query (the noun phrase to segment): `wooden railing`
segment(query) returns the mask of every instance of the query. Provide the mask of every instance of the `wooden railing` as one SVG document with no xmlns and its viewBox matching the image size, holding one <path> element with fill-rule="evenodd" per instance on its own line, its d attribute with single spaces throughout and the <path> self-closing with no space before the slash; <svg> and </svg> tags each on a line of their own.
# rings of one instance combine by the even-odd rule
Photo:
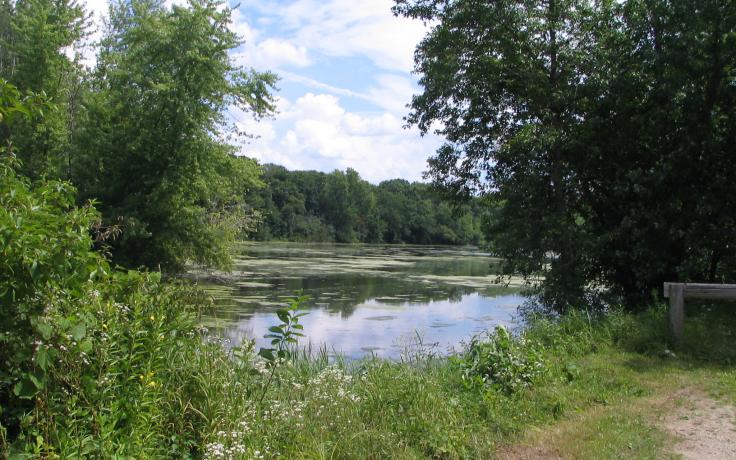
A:
<svg viewBox="0 0 736 460">
<path fill-rule="evenodd" d="M 669 299 L 669 329 L 671 338 L 674 342 L 678 342 L 682 339 L 684 320 L 684 299 L 689 298 L 712 299 L 736 299 L 736 284 L 714 284 L 692 283 L 664 283 L 664 297 Z"/>
</svg>

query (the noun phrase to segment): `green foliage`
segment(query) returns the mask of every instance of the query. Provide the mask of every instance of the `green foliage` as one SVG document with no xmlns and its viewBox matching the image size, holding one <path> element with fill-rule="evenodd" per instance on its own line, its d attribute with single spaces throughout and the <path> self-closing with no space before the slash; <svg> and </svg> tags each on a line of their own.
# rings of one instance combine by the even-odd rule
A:
<svg viewBox="0 0 736 460">
<path fill-rule="evenodd" d="M 0 1 L 0 77 L 14 85 L 21 94 L 38 94 L 53 103 L 53 110 L 35 111 L 0 128 L 0 144 L 12 142 L 21 161 L 21 173 L 33 179 L 44 177 L 67 179 L 79 189 L 78 203 L 95 200 L 102 215 L 101 227 L 120 237 L 106 241 L 116 264 L 180 271 L 188 261 L 225 268 L 230 263 L 229 244 L 253 228 L 256 216 L 243 200 L 248 190 L 259 186 L 260 169 L 254 161 L 235 157 L 236 149 L 230 142 L 246 135 L 228 121 L 227 110 L 240 109 L 257 119 L 273 113 L 274 74 L 236 67 L 228 53 L 242 43 L 229 28 L 231 10 L 212 0 L 195 0 L 182 7 L 165 8 L 160 2 L 133 1 L 114 2 L 102 43 L 92 45 L 99 56 L 93 73 L 81 64 L 79 55 L 69 58 L 70 51 L 77 52 L 87 35 L 88 15 L 76 1 L 25 0 L 12 2 Z"/>
<path fill-rule="evenodd" d="M 265 359 L 274 367 L 279 359 L 283 361 L 291 356 L 291 350 L 296 347 L 299 337 L 304 337 L 303 330 L 303 325 L 299 324 L 299 318 L 308 314 L 305 312 L 299 312 L 303 305 L 310 298 L 307 296 L 299 296 L 289 300 L 289 306 L 286 308 L 277 309 L 276 314 L 281 322 L 279 325 L 270 327 L 268 333 L 264 337 L 271 340 L 271 345 L 276 348 L 261 348 L 258 355 Z"/>
<path fill-rule="evenodd" d="M 43 117 L 45 109 L 47 111 L 55 109 L 54 105 L 49 103 L 47 95 L 43 92 L 38 94 L 27 91 L 23 94 L 16 86 L 1 78 L 0 79 L 0 141 L 3 148 L 8 148 L 9 152 L 15 153 L 12 148 L 11 135 L 12 131 L 17 125 L 21 121 L 25 118 L 32 117 Z"/>
<path fill-rule="evenodd" d="M 282 239 L 294 241 L 327 242 L 332 241 L 343 242 L 431 244 L 480 244 L 482 239 L 481 222 L 486 217 L 479 200 L 473 199 L 454 208 L 427 184 L 413 183 L 398 179 L 383 182 L 376 186 L 362 180 L 356 171 L 349 169 L 345 172 L 337 171 L 327 174 L 314 171 L 289 171 L 277 165 L 264 165 L 265 188 L 254 190 L 248 198 L 264 217 L 254 236 L 263 240 Z"/>
<path fill-rule="evenodd" d="M 160 274 L 117 273 L 97 283 L 88 283 L 78 297 L 61 297 L 40 320 L 52 334 L 40 343 L 35 359 L 39 364 L 44 353 L 54 357 L 49 366 L 47 388 L 36 395 L 35 409 L 24 417 L 18 444 L 27 446 L 40 436 L 44 439 L 44 454 L 56 452 L 61 456 L 99 456 L 111 452 L 132 457 L 181 455 L 197 447 L 201 421 L 195 401 L 199 390 L 190 383 L 203 370 L 195 365 L 195 355 L 204 351 L 200 343 L 196 315 L 191 306 L 199 294 L 182 286 L 161 285 Z"/>
<path fill-rule="evenodd" d="M 1 415 L 11 426 L 16 423 L 20 412 L 27 408 L 27 400 L 46 387 L 49 364 L 55 360 L 56 353 L 39 348 L 39 344 L 61 333 L 71 333 L 81 327 L 78 320 L 72 318 L 63 324 L 62 331 L 51 330 L 41 319 L 65 295 L 78 295 L 87 281 L 105 273 L 107 269 L 105 263 L 89 249 L 93 243 L 88 231 L 99 215 L 91 208 L 74 208 L 74 189 L 66 183 L 48 182 L 31 187 L 30 182 L 16 174 L 17 161 L 6 152 L 0 159 L 0 254 L 0 301 L 3 305 L 0 329 L 0 395 L 5 410 Z"/>
<path fill-rule="evenodd" d="M 600 300 L 601 294 L 625 299 L 630 309 L 647 305 L 665 281 L 734 281 L 736 262 L 734 220 L 729 212 L 734 195 L 733 131 L 736 121 L 732 108 L 736 93 L 733 71 L 736 66 L 736 7 L 732 2 L 648 1 L 595 2 L 586 0 L 503 2 L 396 0 L 394 12 L 434 24 L 416 51 L 416 70 L 420 75 L 421 93 L 413 99 L 409 122 L 426 132 L 438 125 L 447 142 L 430 161 L 430 175 L 435 183 L 460 196 L 479 192 L 491 197 L 497 208 L 487 236 L 495 253 L 507 259 L 507 271 L 532 277 L 543 274 L 541 301 L 554 309 L 584 308 Z"/>
<path fill-rule="evenodd" d="M 470 386 L 477 385 L 490 388 L 509 394 L 532 386 L 540 381 L 547 371 L 547 364 L 544 359 L 541 349 L 523 336 L 515 337 L 503 326 L 497 326 L 494 331 L 487 334 L 473 337 L 467 347 L 466 351 L 455 361 L 459 366 L 464 381 Z"/>
<path fill-rule="evenodd" d="M 111 272 L 106 260 L 94 251 L 91 230 L 100 218 L 93 206 L 75 207 L 75 190 L 69 183 L 53 181 L 31 182 L 17 173 L 19 164 L 10 151 L 0 156 L 0 363 L 0 451 L 4 456 L 23 453 L 44 458 L 106 456 L 113 452 L 126 457 L 157 457 L 186 454 L 197 446 L 202 422 L 193 402 L 199 392 L 191 383 L 203 369 L 195 358 L 208 348 L 201 341 L 193 306 L 204 304 L 200 293 L 184 286 L 162 285 L 160 273 Z M 36 111 L 33 96 L 22 100 L 13 86 L 3 83 L 3 115 Z"/>
<path fill-rule="evenodd" d="M 19 451 L 42 457 L 95 456 L 112 452 L 134 457 L 166 455 L 173 437 L 182 436 L 185 451 L 196 444 L 196 413 L 181 398 L 192 398 L 193 390 L 183 391 L 197 372 L 191 365 L 194 355 L 202 351 L 196 319 L 191 306 L 200 294 L 187 288 L 161 284 L 160 274 L 111 273 L 106 261 L 93 251 L 90 229 L 100 217 L 92 207 L 75 208 L 74 188 L 62 182 L 43 182 L 33 185 L 16 174 L 16 162 L 5 154 L 0 163 L 0 293 L 0 363 L 0 424 Z"/>
<path fill-rule="evenodd" d="M 200 451 L 211 426 L 207 422 L 221 407 L 209 399 L 211 393 L 225 393 L 225 387 L 205 384 L 215 360 L 228 361 L 219 344 L 202 342 L 195 305 L 206 305 L 202 293 L 184 285 L 162 284 L 160 273 L 111 272 L 106 261 L 93 251 L 89 229 L 100 216 L 92 207 L 74 208 L 74 189 L 66 183 L 44 182 L 33 185 L 16 175 L 14 160 L 4 155 L 0 168 L 0 254 L 0 294 L 3 307 L 0 311 L 0 451 L 5 455 L 25 453 L 34 457 L 52 458 L 121 456 L 131 458 L 187 457 Z"/>
<path fill-rule="evenodd" d="M 49 338 L 54 332 L 39 321 L 39 317 L 55 299 L 57 292 L 88 278 L 98 268 L 96 256 L 77 251 L 81 248 L 89 249 L 90 240 L 86 232 L 96 214 L 88 210 L 75 210 L 65 216 L 65 210 L 70 208 L 74 201 L 73 189 L 64 183 L 43 183 L 36 190 L 32 190 L 28 180 L 17 175 L 16 170 L 19 165 L 9 146 L 0 152 L 0 249 L 3 256 L 0 266 L 0 300 L 3 305 L 0 330 L 0 361 L 4 365 L 0 369 L 0 409 L 0 425 L 7 424 L 13 429 L 33 396 L 46 387 L 49 363 L 55 359 L 55 353 L 39 350 L 39 338 Z M 27 116 L 42 108 L 32 96 L 21 98 L 18 88 L 0 79 L 0 126 L 7 129 L 16 115 Z M 79 324 L 66 324 L 71 328 Z"/>
<path fill-rule="evenodd" d="M 230 10 L 219 8 L 219 2 L 194 0 L 186 6 L 168 10 L 152 2 L 122 2 L 112 5 L 110 27 L 99 55 L 94 94 L 89 97 L 87 118 L 77 138 L 79 155 L 75 162 L 74 177 L 82 197 L 97 199 L 106 225 L 118 225 L 122 236 L 111 243 L 114 261 L 129 267 L 143 266 L 179 272 L 187 261 L 214 266 L 228 266 L 230 259 L 229 244 L 252 224 L 252 216 L 242 199 L 248 190 L 259 185 L 259 170 L 254 161 L 234 156 L 235 148 L 224 141 L 227 134 L 236 134 L 227 120 L 226 111 L 237 108 L 258 118 L 273 113 L 272 89 L 277 78 L 272 74 L 244 70 L 234 65 L 228 53 L 241 43 L 229 28 Z"/>
<path fill-rule="evenodd" d="M 18 88 L 3 79 L 0 79 L 0 126 L 9 131 L 9 126 L 19 117 L 27 117 L 31 116 L 34 110 L 42 110 L 43 102 L 45 98 L 41 95 L 30 94 L 23 98 Z M 6 131 L 3 141 L 8 142 L 8 136 Z"/>
<path fill-rule="evenodd" d="M 0 64 L 0 77 L 8 81 L 21 91 L 46 95 L 57 109 L 40 114 L 33 114 L 18 121 L 13 128 L 13 140 L 22 163 L 21 170 L 23 174 L 33 178 L 44 176 L 69 178 L 69 163 L 71 152 L 71 141 L 76 129 L 82 83 L 82 70 L 77 56 L 70 60 L 69 51 L 81 43 L 87 32 L 87 17 L 83 7 L 74 0 L 23 0 L 11 2 L 4 0 L 0 3 Z M 5 142 L 4 135 L 0 132 L 0 141 Z"/>
</svg>

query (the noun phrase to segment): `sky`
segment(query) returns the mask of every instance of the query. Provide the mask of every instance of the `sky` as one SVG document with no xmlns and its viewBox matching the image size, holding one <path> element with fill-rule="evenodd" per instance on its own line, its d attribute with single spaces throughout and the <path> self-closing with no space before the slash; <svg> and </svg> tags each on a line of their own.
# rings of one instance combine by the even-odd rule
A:
<svg viewBox="0 0 736 460">
<path fill-rule="evenodd" d="M 405 119 L 412 94 L 418 94 L 417 76 L 412 74 L 414 49 L 428 29 L 421 22 L 392 16 L 393 0 L 241 0 L 232 14 L 232 27 L 246 42 L 231 52 L 233 60 L 240 65 L 261 71 L 270 70 L 279 76 L 277 99 L 278 115 L 256 122 L 247 114 L 234 109 L 228 114 L 239 128 L 257 136 L 242 147 L 242 154 L 258 159 L 262 163 L 276 163 L 291 169 L 313 169 L 327 172 L 337 169 L 353 168 L 365 179 L 374 183 L 393 178 L 421 180 L 428 158 L 442 143 L 433 133 L 422 137 L 416 128 L 405 129 Z M 87 0 L 88 9 L 99 19 L 107 10 L 106 0 Z"/>
</svg>

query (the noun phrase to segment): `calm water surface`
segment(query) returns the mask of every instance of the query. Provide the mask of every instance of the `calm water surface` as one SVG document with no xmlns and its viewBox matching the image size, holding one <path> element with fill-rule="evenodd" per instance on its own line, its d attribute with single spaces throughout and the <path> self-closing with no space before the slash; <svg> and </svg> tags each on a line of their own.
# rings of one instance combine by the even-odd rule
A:
<svg viewBox="0 0 736 460">
<path fill-rule="evenodd" d="M 275 243 L 252 243 L 239 246 L 234 276 L 204 286 L 215 299 L 217 307 L 214 315 L 207 318 L 205 324 L 237 345 L 244 339 L 256 339 L 258 347 L 268 345 L 262 337 L 270 326 L 278 324 L 274 311 L 284 305 L 284 299 L 301 290 L 311 298 L 307 305 L 309 314 L 301 319 L 307 337 L 301 341 L 315 346 L 324 345 L 331 351 L 352 359 L 372 354 L 393 358 L 420 345 L 444 354 L 474 334 L 501 324 L 513 327 L 516 323 L 517 308 L 525 299 L 513 290 L 496 285 L 492 267 L 497 261 L 476 249 L 423 246 L 342 245 Z"/>
</svg>

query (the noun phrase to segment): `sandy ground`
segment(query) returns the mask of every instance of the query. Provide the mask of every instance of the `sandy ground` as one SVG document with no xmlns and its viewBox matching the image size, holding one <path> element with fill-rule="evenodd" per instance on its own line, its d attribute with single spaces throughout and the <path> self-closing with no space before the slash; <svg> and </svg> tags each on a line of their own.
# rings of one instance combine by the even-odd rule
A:
<svg viewBox="0 0 736 460">
<path fill-rule="evenodd" d="M 663 397 L 661 396 L 638 402 L 652 412 L 652 424 L 670 435 L 672 439 L 670 446 L 665 448 L 664 458 L 676 458 L 704 460 L 736 460 L 736 407 L 714 399 L 698 388 L 686 387 Z M 522 443 L 515 445 L 501 447 L 497 453 L 497 458 L 505 460 L 557 460 L 568 458 L 555 448 L 555 437 L 564 435 L 564 431 L 553 425 L 532 437 L 537 440 L 529 444 Z"/>
<path fill-rule="evenodd" d="M 671 414 L 664 419 L 663 429 L 675 437 L 676 441 L 671 450 L 673 454 L 681 455 L 683 459 L 715 460 L 736 459 L 736 407 L 715 400 L 697 390 L 685 389 L 677 395 L 682 405 L 674 409 Z"/>
</svg>

